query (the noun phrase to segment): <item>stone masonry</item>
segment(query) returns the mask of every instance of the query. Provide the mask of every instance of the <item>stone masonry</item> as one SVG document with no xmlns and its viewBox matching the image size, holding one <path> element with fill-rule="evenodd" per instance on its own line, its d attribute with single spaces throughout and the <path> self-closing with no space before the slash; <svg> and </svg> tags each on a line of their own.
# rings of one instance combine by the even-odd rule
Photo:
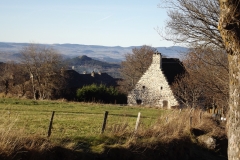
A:
<svg viewBox="0 0 240 160">
<path fill-rule="evenodd" d="M 138 82 L 135 87 L 128 95 L 128 104 L 131 105 L 155 106 L 169 109 L 173 106 L 177 106 L 178 104 L 177 100 L 176 100 L 168 83 L 162 71 L 162 57 L 160 53 L 156 52 L 153 56 L 152 63 L 148 69 L 142 76 Z"/>
</svg>

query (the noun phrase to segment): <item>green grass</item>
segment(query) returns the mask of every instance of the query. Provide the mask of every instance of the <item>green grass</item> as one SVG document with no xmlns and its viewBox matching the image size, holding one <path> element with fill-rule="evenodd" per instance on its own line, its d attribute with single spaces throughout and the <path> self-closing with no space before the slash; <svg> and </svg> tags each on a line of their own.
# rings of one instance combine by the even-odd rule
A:
<svg viewBox="0 0 240 160">
<path fill-rule="evenodd" d="M 156 109 L 152 108 L 136 107 L 124 106 L 113 105 L 97 104 L 83 103 L 71 102 L 49 101 L 35 101 L 31 100 L 11 99 L 0 99 L 0 123 L 5 123 L 7 122 L 12 123 L 12 130 L 17 132 L 23 129 L 26 135 L 31 134 L 31 135 L 35 134 L 47 137 L 47 134 L 52 111 L 55 111 L 55 114 L 53 122 L 53 127 L 51 137 L 53 139 L 76 139 L 79 137 L 95 137 L 100 135 L 101 128 L 105 111 L 109 112 L 105 134 L 111 133 L 122 125 L 126 124 L 127 126 L 126 130 L 130 132 L 134 130 L 135 125 L 138 112 L 141 112 L 141 125 L 147 127 L 156 122 L 157 118 L 162 115 L 165 110 Z"/>
</svg>

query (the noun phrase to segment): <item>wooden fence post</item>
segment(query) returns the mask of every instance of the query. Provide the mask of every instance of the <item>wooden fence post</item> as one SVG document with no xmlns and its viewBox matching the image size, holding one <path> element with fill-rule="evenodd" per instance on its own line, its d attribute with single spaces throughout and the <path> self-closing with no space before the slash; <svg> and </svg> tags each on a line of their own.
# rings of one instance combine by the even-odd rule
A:
<svg viewBox="0 0 240 160">
<path fill-rule="evenodd" d="M 108 111 L 105 111 L 104 120 L 102 126 L 101 134 L 103 134 L 106 126 L 106 123 L 108 115 Z"/>
<path fill-rule="evenodd" d="M 190 116 L 189 123 L 189 128 L 191 128 L 192 124 L 192 116 Z"/>
<path fill-rule="evenodd" d="M 201 124 L 202 115 L 202 111 L 200 111 L 199 116 L 199 121 Z"/>
<path fill-rule="evenodd" d="M 10 117 L 11 111 L 8 111 L 8 116 L 10 120 Z"/>
<path fill-rule="evenodd" d="M 49 126 L 48 133 L 48 137 L 50 137 L 51 133 L 52 125 L 55 112 L 54 110 L 52 113 L 52 114 Z"/>
<path fill-rule="evenodd" d="M 140 117 L 141 113 L 139 111 L 138 116 L 136 122 L 135 129 L 135 133 L 136 133 L 139 125 L 140 119 Z"/>
</svg>

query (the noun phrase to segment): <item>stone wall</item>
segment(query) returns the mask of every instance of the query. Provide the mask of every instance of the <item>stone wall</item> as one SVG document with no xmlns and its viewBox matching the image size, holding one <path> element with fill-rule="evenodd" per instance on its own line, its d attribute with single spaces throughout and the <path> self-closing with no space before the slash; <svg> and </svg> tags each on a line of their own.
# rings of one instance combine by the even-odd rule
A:
<svg viewBox="0 0 240 160">
<path fill-rule="evenodd" d="M 160 53 L 155 53 L 154 55 L 153 53 L 153 58 L 152 63 L 148 69 L 142 76 L 138 82 L 133 90 L 129 93 L 128 98 L 128 105 L 133 105 L 156 106 L 166 108 L 170 108 L 173 106 L 177 106 L 178 104 L 177 100 L 176 100 L 168 83 L 162 71 L 161 67 L 162 63 L 161 62 L 162 58 Z"/>
</svg>

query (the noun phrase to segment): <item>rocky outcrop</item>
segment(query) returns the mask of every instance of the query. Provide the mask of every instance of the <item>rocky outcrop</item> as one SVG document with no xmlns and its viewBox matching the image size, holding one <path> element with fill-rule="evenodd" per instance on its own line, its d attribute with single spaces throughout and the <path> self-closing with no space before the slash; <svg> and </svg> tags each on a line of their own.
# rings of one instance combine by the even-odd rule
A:
<svg viewBox="0 0 240 160">
<path fill-rule="evenodd" d="M 203 145 L 209 149 L 215 149 L 217 145 L 216 143 L 216 139 L 211 136 L 206 135 L 202 135 L 198 137 L 197 138 L 198 142 Z"/>
</svg>

